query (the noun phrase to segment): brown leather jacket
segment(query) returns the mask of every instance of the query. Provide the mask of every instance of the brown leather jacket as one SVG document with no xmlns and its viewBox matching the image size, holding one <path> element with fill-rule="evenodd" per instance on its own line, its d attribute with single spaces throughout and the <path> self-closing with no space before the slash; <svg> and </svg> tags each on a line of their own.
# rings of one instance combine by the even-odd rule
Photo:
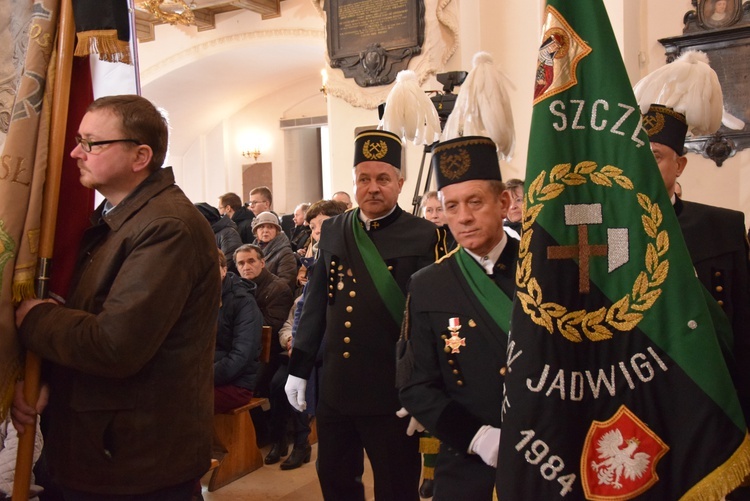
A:
<svg viewBox="0 0 750 501">
<path fill-rule="evenodd" d="M 19 331 L 23 344 L 49 362 L 50 403 L 45 413 L 50 427 L 44 439 L 52 476 L 64 487 L 99 494 L 142 494 L 198 478 L 209 468 L 212 433 L 213 354 L 220 293 L 220 280 L 215 239 L 207 222 L 175 184 L 171 168 L 156 171 L 104 217 L 100 206 L 83 238 L 80 258 L 66 307 L 43 303 L 31 309 Z"/>
</svg>

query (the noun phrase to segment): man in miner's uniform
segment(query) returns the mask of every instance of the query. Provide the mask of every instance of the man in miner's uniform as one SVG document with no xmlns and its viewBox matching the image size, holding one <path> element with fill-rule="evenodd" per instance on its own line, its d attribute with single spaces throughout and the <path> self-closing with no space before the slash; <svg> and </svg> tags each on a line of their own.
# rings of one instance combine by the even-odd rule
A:
<svg viewBox="0 0 750 501">
<path fill-rule="evenodd" d="M 706 55 L 699 51 L 688 51 L 673 62 L 662 67 L 649 74 L 636 84 L 634 91 L 643 113 L 643 126 L 650 138 L 650 145 L 674 208 L 697 276 L 726 315 L 733 335 L 727 346 L 731 344 L 731 355 L 726 359 L 740 400 L 746 423 L 750 424 L 750 298 L 750 266 L 747 237 L 743 212 L 684 200 L 676 195 L 677 178 L 681 176 L 688 162 L 684 145 L 688 132 L 694 135 L 712 135 L 723 124 L 732 129 L 742 129 L 745 124 L 724 111 L 723 95 L 718 77 L 710 66 Z"/>
<path fill-rule="evenodd" d="M 407 281 L 414 272 L 435 261 L 437 229 L 433 223 L 406 213 L 396 204 L 403 182 L 400 166 L 402 144 L 398 136 L 382 129 L 361 132 L 355 139 L 354 184 L 358 208 L 324 222 L 319 246 L 320 256 L 312 272 L 290 360 L 286 390 L 291 404 L 299 410 L 304 409 L 306 383 L 324 338 L 320 399 L 316 411 L 318 439 L 318 474 L 324 497 L 328 500 L 364 500 L 364 488 L 361 482 L 364 448 L 372 465 L 376 500 L 417 500 L 420 468 L 417 437 L 406 435 L 408 420 L 397 417 L 400 405 L 395 384 L 395 347 L 403 317 Z"/>
<path fill-rule="evenodd" d="M 434 500 L 470 499 L 491 501 L 494 489 L 499 441 L 509 319 L 515 286 L 515 265 L 519 242 L 507 236 L 502 224 L 510 204 L 510 197 L 501 179 L 496 144 L 487 137 L 471 136 L 441 142 L 433 150 L 432 164 L 448 225 L 460 247 L 436 263 L 416 273 L 410 282 L 407 315 L 409 341 L 414 354 L 414 366 L 410 379 L 400 390 L 401 402 L 417 421 L 441 441 L 435 472 Z"/>
</svg>

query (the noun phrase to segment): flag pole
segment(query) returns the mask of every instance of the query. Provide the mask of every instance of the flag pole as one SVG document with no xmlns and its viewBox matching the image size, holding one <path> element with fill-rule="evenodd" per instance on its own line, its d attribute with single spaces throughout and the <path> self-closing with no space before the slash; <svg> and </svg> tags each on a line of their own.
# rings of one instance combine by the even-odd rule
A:
<svg viewBox="0 0 750 501">
<path fill-rule="evenodd" d="M 53 90 L 51 123 L 48 161 L 42 206 L 36 293 L 39 298 L 48 297 L 49 269 L 53 252 L 61 176 L 62 163 L 64 152 L 73 56 L 76 32 L 72 6 L 72 0 L 62 0 L 60 7 L 55 78 Z M 26 427 L 26 432 L 19 435 L 19 442 L 12 498 L 13 501 L 25 501 L 29 499 L 36 428 L 35 424 Z M 24 399 L 34 406 L 39 398 L 41 362 L 40 356 L 27 350 L 25 362 Z"/>
</svg>

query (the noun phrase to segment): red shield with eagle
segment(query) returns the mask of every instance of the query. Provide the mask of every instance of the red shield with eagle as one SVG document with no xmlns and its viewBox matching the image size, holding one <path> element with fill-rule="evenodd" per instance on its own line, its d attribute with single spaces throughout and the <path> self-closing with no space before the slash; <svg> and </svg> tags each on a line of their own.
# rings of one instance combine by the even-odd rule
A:
<svg viewBox="0 0 750 501">
<path fill-rule="evenodd" d="M 634 414 L 623 404 L 613 417 L 604 422 L 593 421 L 587 435 L 581 458 L 581 476 L 586 499 L 593 500 L 622 501 L 631 499 L 645 492 L 659 480 L 656 470 L 657 463 L 670 448 Z"/>
</svg>

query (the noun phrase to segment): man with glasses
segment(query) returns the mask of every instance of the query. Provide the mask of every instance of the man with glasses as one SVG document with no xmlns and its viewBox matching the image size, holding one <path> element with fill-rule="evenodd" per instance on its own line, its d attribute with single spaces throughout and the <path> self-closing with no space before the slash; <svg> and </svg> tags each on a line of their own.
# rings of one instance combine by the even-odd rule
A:
<svg viewBox="0 0 750 501">
<path fill-rule="evenodd" d="M 252 212 L 242 205 L 242 201 L 238 195 L 230 192 L 219 197 L 219 205 L 218 209 L 221 215 L 230 218 L 237 226 L 243 244 L 254 242 L 255 237 L 252 231 L 252 222 L 255 216 Z"/>
<path fill-rule="evenodd" d="M 77 160 L 82 185 L 99 190 L 106 199 L 92 216 L 93 224 L 82 237 L 81 254 L 66 305 L 60 305 L 51 300 L 26 300 L 19 305 L 15 315 L 22 343 L 44 359 L 49 401 L 45 412 L 50 426 L 45 436 L 45 449 L 53 480 L 61 487 L 66 500 L 100 499 L 189 500 L 198 479 L 210 468 L 213 409 L 213 349 L 220 294 L 220 279 L 214 238 L 208 224 L 175 183 L 171 168 L 161 168 L 167 150 L 168 122 L 149 101 L 136 95 L 104 97 L 91 104 L 80 125 L 78 143 L 70 155 Z M 26 432 L 47 396 L 46 387 L 35 407 L 24 402 L 22 381 L 17 385 L 12 417 L 20 433 Z"/>
<path fill-rule="evenodd" d="M 249 205 L 250 209 L 257 217 L 261 212 L 272 211 L 272 194 L 269 188 L 265 186 L 257 187 L 252 190 L 249 195 Z"/>
</svg>

